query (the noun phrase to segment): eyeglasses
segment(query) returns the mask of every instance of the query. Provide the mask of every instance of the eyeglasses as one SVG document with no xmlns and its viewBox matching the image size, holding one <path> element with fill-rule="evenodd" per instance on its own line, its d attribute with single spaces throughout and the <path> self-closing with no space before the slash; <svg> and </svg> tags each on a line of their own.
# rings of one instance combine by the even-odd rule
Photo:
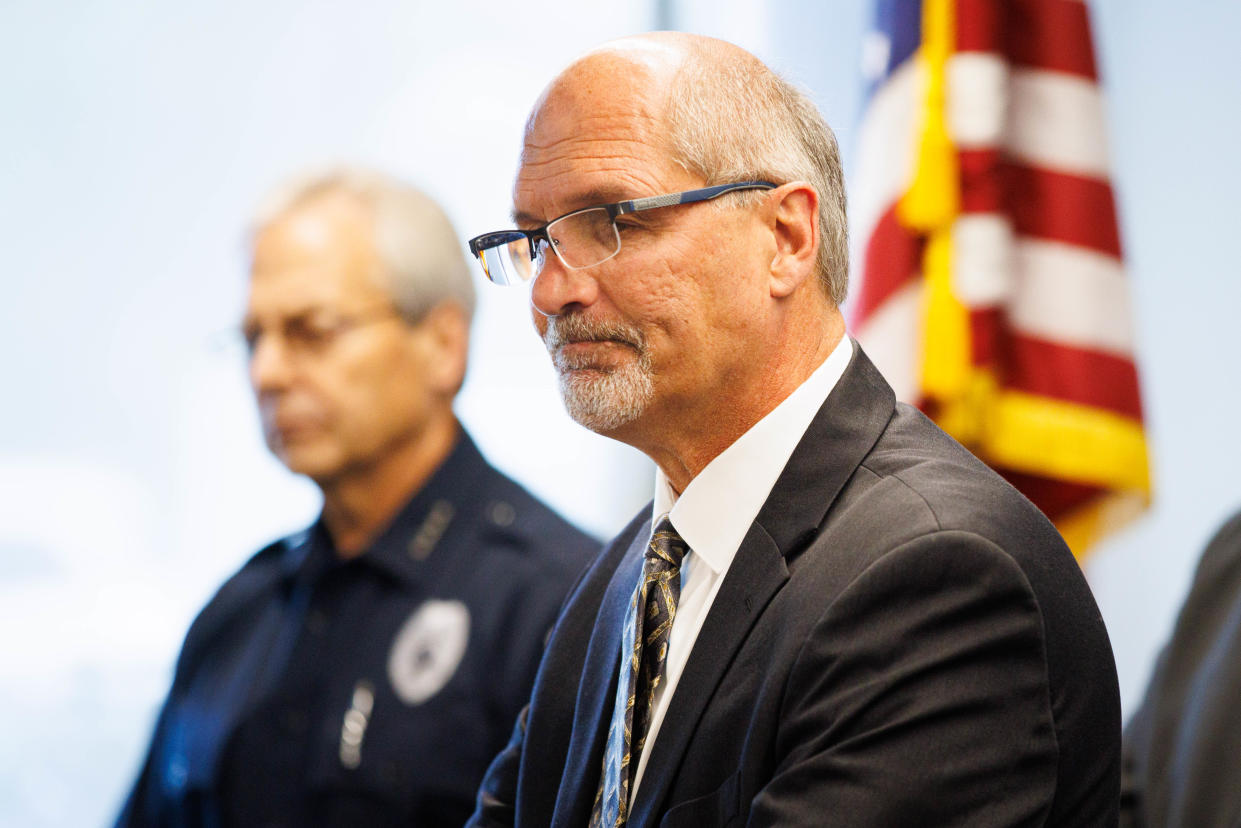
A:
<svg viewBox="0 0 1241 828">
<path fill-rule="evenodd" d="M 400 314 L 392 307 L 382 307 L 350 316 L 330 314 L 324 311 L 317 311 L 281 320 L 272 331 L 254 322 L 247 322 L 240 328 L 247 356 L 252 358 L 261 340 L 277 332 L 290 352 L 300 355 L 322 355 L 341 337 L 354 330 L 388 320 L 400 318 Z"/>
<path fill-rule="evenodd" d="M 621 241 L 615 218 L 622 215 L 672 206 L 711 200 L 731 192 L 758 189 L 773 189 L 778 185 L 763 181 L 747 181 L 588 207 L 568 213 L 532 230 L 512 229 L 481 234 L 469 241 L 470 250 L 478 259 L 487 278 L 498 285 L 513 285 L 528 282 L 541 272 L 547 260 L 547 252 L 550 248 L 566 268 L 577 270 L 592 267 L 613 258 L 620 251 Z"/>
</svg>

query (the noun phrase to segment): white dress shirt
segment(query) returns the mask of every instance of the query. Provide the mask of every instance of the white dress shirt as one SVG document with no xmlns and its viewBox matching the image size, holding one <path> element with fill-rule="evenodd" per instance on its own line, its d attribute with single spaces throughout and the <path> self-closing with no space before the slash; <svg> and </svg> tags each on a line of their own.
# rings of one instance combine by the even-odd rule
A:
<svg viewBox="0 0 1241 828">
<path fill-rule="evenodd" d="M 661 470 L 656 471 L 652 528 L 666 515 L 689 548 L 682 562 L 680 596 L 669 639 L 664 678 L 654 695 L 651 722 L 629 796 L 632 803 L 673 693 L 695 641 L 740 544 L 807 428 L 843 373 L 852 355 L 853 343 L 846 335 L 817 370 L 783 401 L 707 465 L 678 498 Z"/>
</svg>

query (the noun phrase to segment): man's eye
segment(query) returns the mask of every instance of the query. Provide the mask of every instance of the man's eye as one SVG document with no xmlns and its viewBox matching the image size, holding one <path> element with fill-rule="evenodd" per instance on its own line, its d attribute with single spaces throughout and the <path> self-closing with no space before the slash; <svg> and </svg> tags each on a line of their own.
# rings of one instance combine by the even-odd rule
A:
<svg viewBox="0 0 1241 828">
<path fill-rule="evenodd" d="M 341 326 L 341 322 L 322 320 L 315 320 L 294 328 L 290 327 L 290 335 L 296 334 L 306 341 L 319 342 L 331 338 Z"/>
</svg>

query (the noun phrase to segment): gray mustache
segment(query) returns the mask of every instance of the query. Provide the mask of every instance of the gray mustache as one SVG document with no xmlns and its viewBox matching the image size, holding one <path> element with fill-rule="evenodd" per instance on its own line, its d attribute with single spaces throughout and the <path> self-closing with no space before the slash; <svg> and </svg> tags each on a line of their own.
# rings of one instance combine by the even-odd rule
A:
<svg viewBox="0 0 1241 828">
<path fill-rule="evenodd" d="M 546 332 L 543 338 L 546 346 L 553 354 L 563 345 L 574 342 L 589 341 L 608 341 L 619 342 L 630 346 L 641 354 L 645 354 L 646 348 L 645 338 L 641 331 L 635 327 L 613 322 L 591 320 L 578 315 L 562 315 L 548 318 Z"/>
</svg>

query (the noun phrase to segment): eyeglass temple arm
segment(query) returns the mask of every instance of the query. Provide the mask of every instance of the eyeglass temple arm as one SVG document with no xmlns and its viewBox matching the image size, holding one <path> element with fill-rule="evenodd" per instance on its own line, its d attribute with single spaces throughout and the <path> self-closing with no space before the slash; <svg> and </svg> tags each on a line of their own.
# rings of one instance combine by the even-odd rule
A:
<svg viewBox="0 0 1241 828">
<path fill-rule="evenodd" d="M 713 199 L 728 192 L 749 189 L 774 189 L 777 185 L 764 181 L 750 181 L 718 185 L 693 191 L 634 199 L 614 205 L 615 211 L 609 210 L 613 218 L 618 215 L 682 204 L 693 203 Z"/>
</svg>

